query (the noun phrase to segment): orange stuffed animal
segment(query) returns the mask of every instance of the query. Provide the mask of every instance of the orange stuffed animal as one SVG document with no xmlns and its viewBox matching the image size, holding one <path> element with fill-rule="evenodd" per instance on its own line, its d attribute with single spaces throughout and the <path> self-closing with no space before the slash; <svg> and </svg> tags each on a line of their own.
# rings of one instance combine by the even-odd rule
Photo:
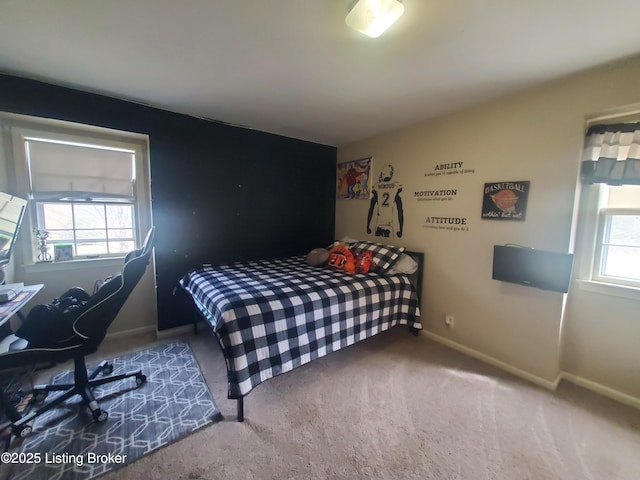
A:
<svg viewBox="0 0 640 480">
<path fill-rule="evenodd" d="M 355 265 L 355 258 L 353 254 L 346 245 L 338 244 L 330 250 L 328 264 L 329 266 L 346 272 L 351 274 L 355 273 L 356 266 Z"/>
</svg>

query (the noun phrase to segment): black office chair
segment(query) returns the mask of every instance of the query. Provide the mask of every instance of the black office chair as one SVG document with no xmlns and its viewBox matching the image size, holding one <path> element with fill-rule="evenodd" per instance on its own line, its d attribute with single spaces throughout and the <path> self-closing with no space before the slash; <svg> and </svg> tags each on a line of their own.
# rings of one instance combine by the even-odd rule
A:
<svg viewBox="0 0 640 480">
<path fill-rule="evenodd" d="M 66 298 L 73 294 L 77 304 L 65 314 L 63 323 L 54 335 L 37 335 L 38 330 L 28 326 L 30 313 L 27 317 L 24 325 L 16 331 L 16 336 L 25 338 L 23 348 L 0 355 L 0 370 L 12 369 L 46 363 L 57 363 L 74 359 L 74 383 L 38 386 L 30 392 L 37 403 L 43 402 L 48 394 L 53 391 L 65 392 L 24 416 L 19 413 L 4 394 L 0 394 L 0 403 L 11 423 L 12 433 L 18 437 L 26 437 L 31 431 L 30 422 L 75 395 L 80 395 L 92 413 L 94 420 L 98 422 L 105 422 L 109 414 L 99 407 L 91 390 L 97 386 L 135 376 L 137 386 L 146 383 L 146 376 L 139 371 L 116 375 L 112 375 L 113 365 L 105 361 L 101 362 L 90 375 L 87 371 L 85 356 L 97 351 L 106 334 L 108 329 L 132 291 L 143 275 L 150 261 L 155 226 L 148 233 L 142 248 L 131 252 L 125 258 L 125 263 L 121 272 L 104 282 L 96 293 L 91 295 L 76 287 L 66 292 Z M 101 373 L 108 376 L 96 378 Z M 29 330 L 34 331 L 35 335 L 29 335 Z M 73 318 L 69 319 L 69 312 L 73 313 Z"/>
</svg>

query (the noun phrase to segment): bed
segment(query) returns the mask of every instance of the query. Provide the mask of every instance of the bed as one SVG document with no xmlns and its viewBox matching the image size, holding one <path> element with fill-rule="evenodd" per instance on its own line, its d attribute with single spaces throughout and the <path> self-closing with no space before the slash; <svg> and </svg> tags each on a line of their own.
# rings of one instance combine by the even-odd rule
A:
<svg viewBox="0 0 640 480">
<path fill-rule="evenodd" d="M 216 337 L 225 358 L 228 380 L 228 398 L 237 400 L 238 420 L 244 420 L 243 398 L 255 387 L 266 380 L 294 369 L 313 360 L 368 338 L 397 325 L 405 325 L 416 335 L 421 329 L 418 293 L 421 287 L 423 255 L 415 252 L 403 252 L 401 248 L 399 258 L 408 257 L 416 263 L 418 269 L 411 275 L 390 270 L 353 274 L 327 267 L 309 266 L 305 256 L 239 262 L 216 266 L 206 264 L 186 274 L 180 283 Z"/>
</svg>

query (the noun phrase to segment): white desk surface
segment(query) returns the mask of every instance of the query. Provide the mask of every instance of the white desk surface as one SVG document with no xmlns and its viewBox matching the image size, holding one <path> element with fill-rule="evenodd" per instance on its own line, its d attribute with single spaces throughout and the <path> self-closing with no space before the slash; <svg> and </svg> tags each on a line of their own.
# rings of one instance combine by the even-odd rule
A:
<svg viewBox="0 0 640 480">
<path fill-rule="evenodd" d="M 13 299 L 7 302 L 0 303 L 0 326 L 5 324 L 9 320 L 24 307 L 26 303 L 34 297 L 38 292 L 44 288 L 44 284 L 38 284 L 34 285 L 27 285 L 23 287 L 21 292 Z"/>
</svg>

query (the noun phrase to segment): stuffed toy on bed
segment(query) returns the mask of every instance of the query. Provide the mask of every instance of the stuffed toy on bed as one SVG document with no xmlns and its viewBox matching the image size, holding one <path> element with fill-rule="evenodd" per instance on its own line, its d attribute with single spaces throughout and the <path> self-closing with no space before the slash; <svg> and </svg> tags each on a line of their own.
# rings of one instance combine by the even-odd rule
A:
<svg viewBox="0 0 640 480">
<path fill-rule="evenodd" d="M 329 251 L 328 266 L 352 274 L 356 272 L 356 258 L 346 244 L 338 243 Z"/>
<path fill-rule="evenodd" d="M 317 267 L 326 265 L 328 261 L 329 257 L 329 251 L 324 248 L 315 248 L 308 253 L 306 259 L 306 263 L 311 266 Z"/>
<path fill-rule="evenodd" d="M 356 257 L 355 268 L 356 273 L 364 274 L 368 273 L 374 269 L 376 265 L 374 261 L 374 256 L 372 251 L 367 250 L 367 251 L 362 252 Z"/>
</svg>

